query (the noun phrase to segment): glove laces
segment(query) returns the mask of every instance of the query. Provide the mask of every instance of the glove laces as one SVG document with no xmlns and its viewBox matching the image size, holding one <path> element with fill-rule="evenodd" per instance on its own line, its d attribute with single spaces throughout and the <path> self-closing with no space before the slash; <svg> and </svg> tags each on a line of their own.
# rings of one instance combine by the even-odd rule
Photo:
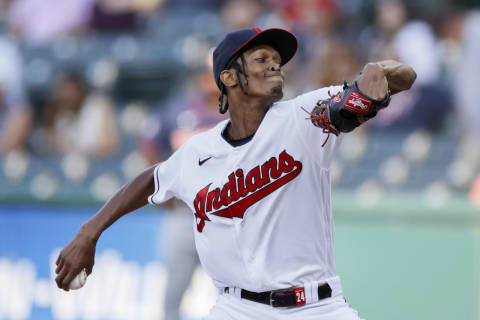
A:
<svg viewBox="0 0 480 320">
<path fill-rule="evenodd" d="M 326 116 L 325 111 L 328 111 L 328 107 L 326 105 L 322 105 L 320 100 L 319 102 L 318 100 L 317 105 L 314 109 L 320 108 L 320 111 L 318 113 L 314 112 L 311 112 L 307 111 L 304 107 L 300 107 L 307 113 L 311 116 L 304 119 L 309 120 L 311 120 L 314 125 L 322 129 L 322 132 L 327 134 L 327 138 L 326 138 L 321 146 L 322 147 L 324 147 L 328 140 L 332 131 L 331 129 L 330 122 L 329 118 Z"/>
</svg>

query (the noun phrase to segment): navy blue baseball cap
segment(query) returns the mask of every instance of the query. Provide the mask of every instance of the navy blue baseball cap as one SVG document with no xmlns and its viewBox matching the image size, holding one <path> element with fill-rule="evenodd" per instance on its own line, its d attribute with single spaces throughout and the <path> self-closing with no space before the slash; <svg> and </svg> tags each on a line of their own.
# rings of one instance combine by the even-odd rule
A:
<svg viewBox="0 0 480 320">
<path fill-rule="evenodd" d="M 298 45 L 296 37 L 288 31 L 282 29 L 274 28 L 263 30 L 263 31 L 258 28 L 253 28 L 251 29 L 242 29 L 227 34 L 225 38 L 215 49 L 213 55 L 213 67 L 214 77 L 218 87 L 221 89 L 221 84 L 220 75 L 222 71 L 229 68 L 233 58 L 243 51 L 257 44 L 267 44 L 274 48 L 281 56 L 281 67 L 285 64 L 295 55 Z"/>
</svg>

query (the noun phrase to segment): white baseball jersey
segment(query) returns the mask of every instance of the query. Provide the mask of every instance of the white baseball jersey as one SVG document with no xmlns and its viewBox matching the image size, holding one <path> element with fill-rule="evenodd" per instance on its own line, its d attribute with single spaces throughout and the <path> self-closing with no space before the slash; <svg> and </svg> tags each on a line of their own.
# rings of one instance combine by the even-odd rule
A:
<svg viewBox="0 0 480 320">
<path fill-rule="evenodd" d="M 312 110 L 318 100 L 328 98 L 328 90 L 333 94 L 342 90 L 341 85 L 309 92 L 291 100 L 276 103 L 269 109 L 254 136 L 248 143 L 233 148 L 222 136 L 222 132 L 228 124 L 228 120 L 220 122 L 217 126 L 190 139 L 166 161 L 158 165 L 154 171 L 155 191 L 149 198 L 150 203 L 156 205 L 172 197 L 177 197 L 189 205 L 194 214 L 194 225 L 196 246 L 202 265 L 218 287 L 237 287 L 257 292 L 296 287 L 336 276 L 334 258 L 330 171 L 332 157 L 341 139 L 331 134 L 326 145 L 321 147 L 327 135 L 307 120 L 309 116 L 301 107 Z"/>
</svg>

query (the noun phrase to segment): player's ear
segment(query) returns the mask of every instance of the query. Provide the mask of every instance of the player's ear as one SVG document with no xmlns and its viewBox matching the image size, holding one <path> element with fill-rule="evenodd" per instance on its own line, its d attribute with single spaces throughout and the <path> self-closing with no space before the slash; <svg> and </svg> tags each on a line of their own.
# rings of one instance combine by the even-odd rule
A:
<svg viewBox="0 0 480 320">
<path fill-rule="evenodd" d="M 238 83 L 236 74 L 233 69 L 229 69 L 227 70 L 223 70 L 220 75 L 220 79 L 225 86 L 228 87 L 234 87 Z"/>
</svg>

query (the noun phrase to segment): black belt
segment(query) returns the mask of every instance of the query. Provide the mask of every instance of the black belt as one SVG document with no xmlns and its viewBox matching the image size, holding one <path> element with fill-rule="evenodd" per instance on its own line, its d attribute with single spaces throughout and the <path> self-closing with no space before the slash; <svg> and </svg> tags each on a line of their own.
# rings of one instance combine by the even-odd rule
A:
<svg viewBox="0 0 480 320">
<path fill-rule="evenodd" d="M 269 291 L 257 293 L 241 289 L 241 298 L 256 302 L 265 304 L 270 305 L 274 307 L 288 307 L 299 306 L 304 305 L 306 301 L 305 296 L 304 288 L 292 288 L 292 289 Z M 318 285 L 318 298 L 319 300 L 331 297 L 332 295 L 332 290 L 328 283 Z M 228 288 L 225 288 L 225 292 L 228 292 Z"/>
</svg>

